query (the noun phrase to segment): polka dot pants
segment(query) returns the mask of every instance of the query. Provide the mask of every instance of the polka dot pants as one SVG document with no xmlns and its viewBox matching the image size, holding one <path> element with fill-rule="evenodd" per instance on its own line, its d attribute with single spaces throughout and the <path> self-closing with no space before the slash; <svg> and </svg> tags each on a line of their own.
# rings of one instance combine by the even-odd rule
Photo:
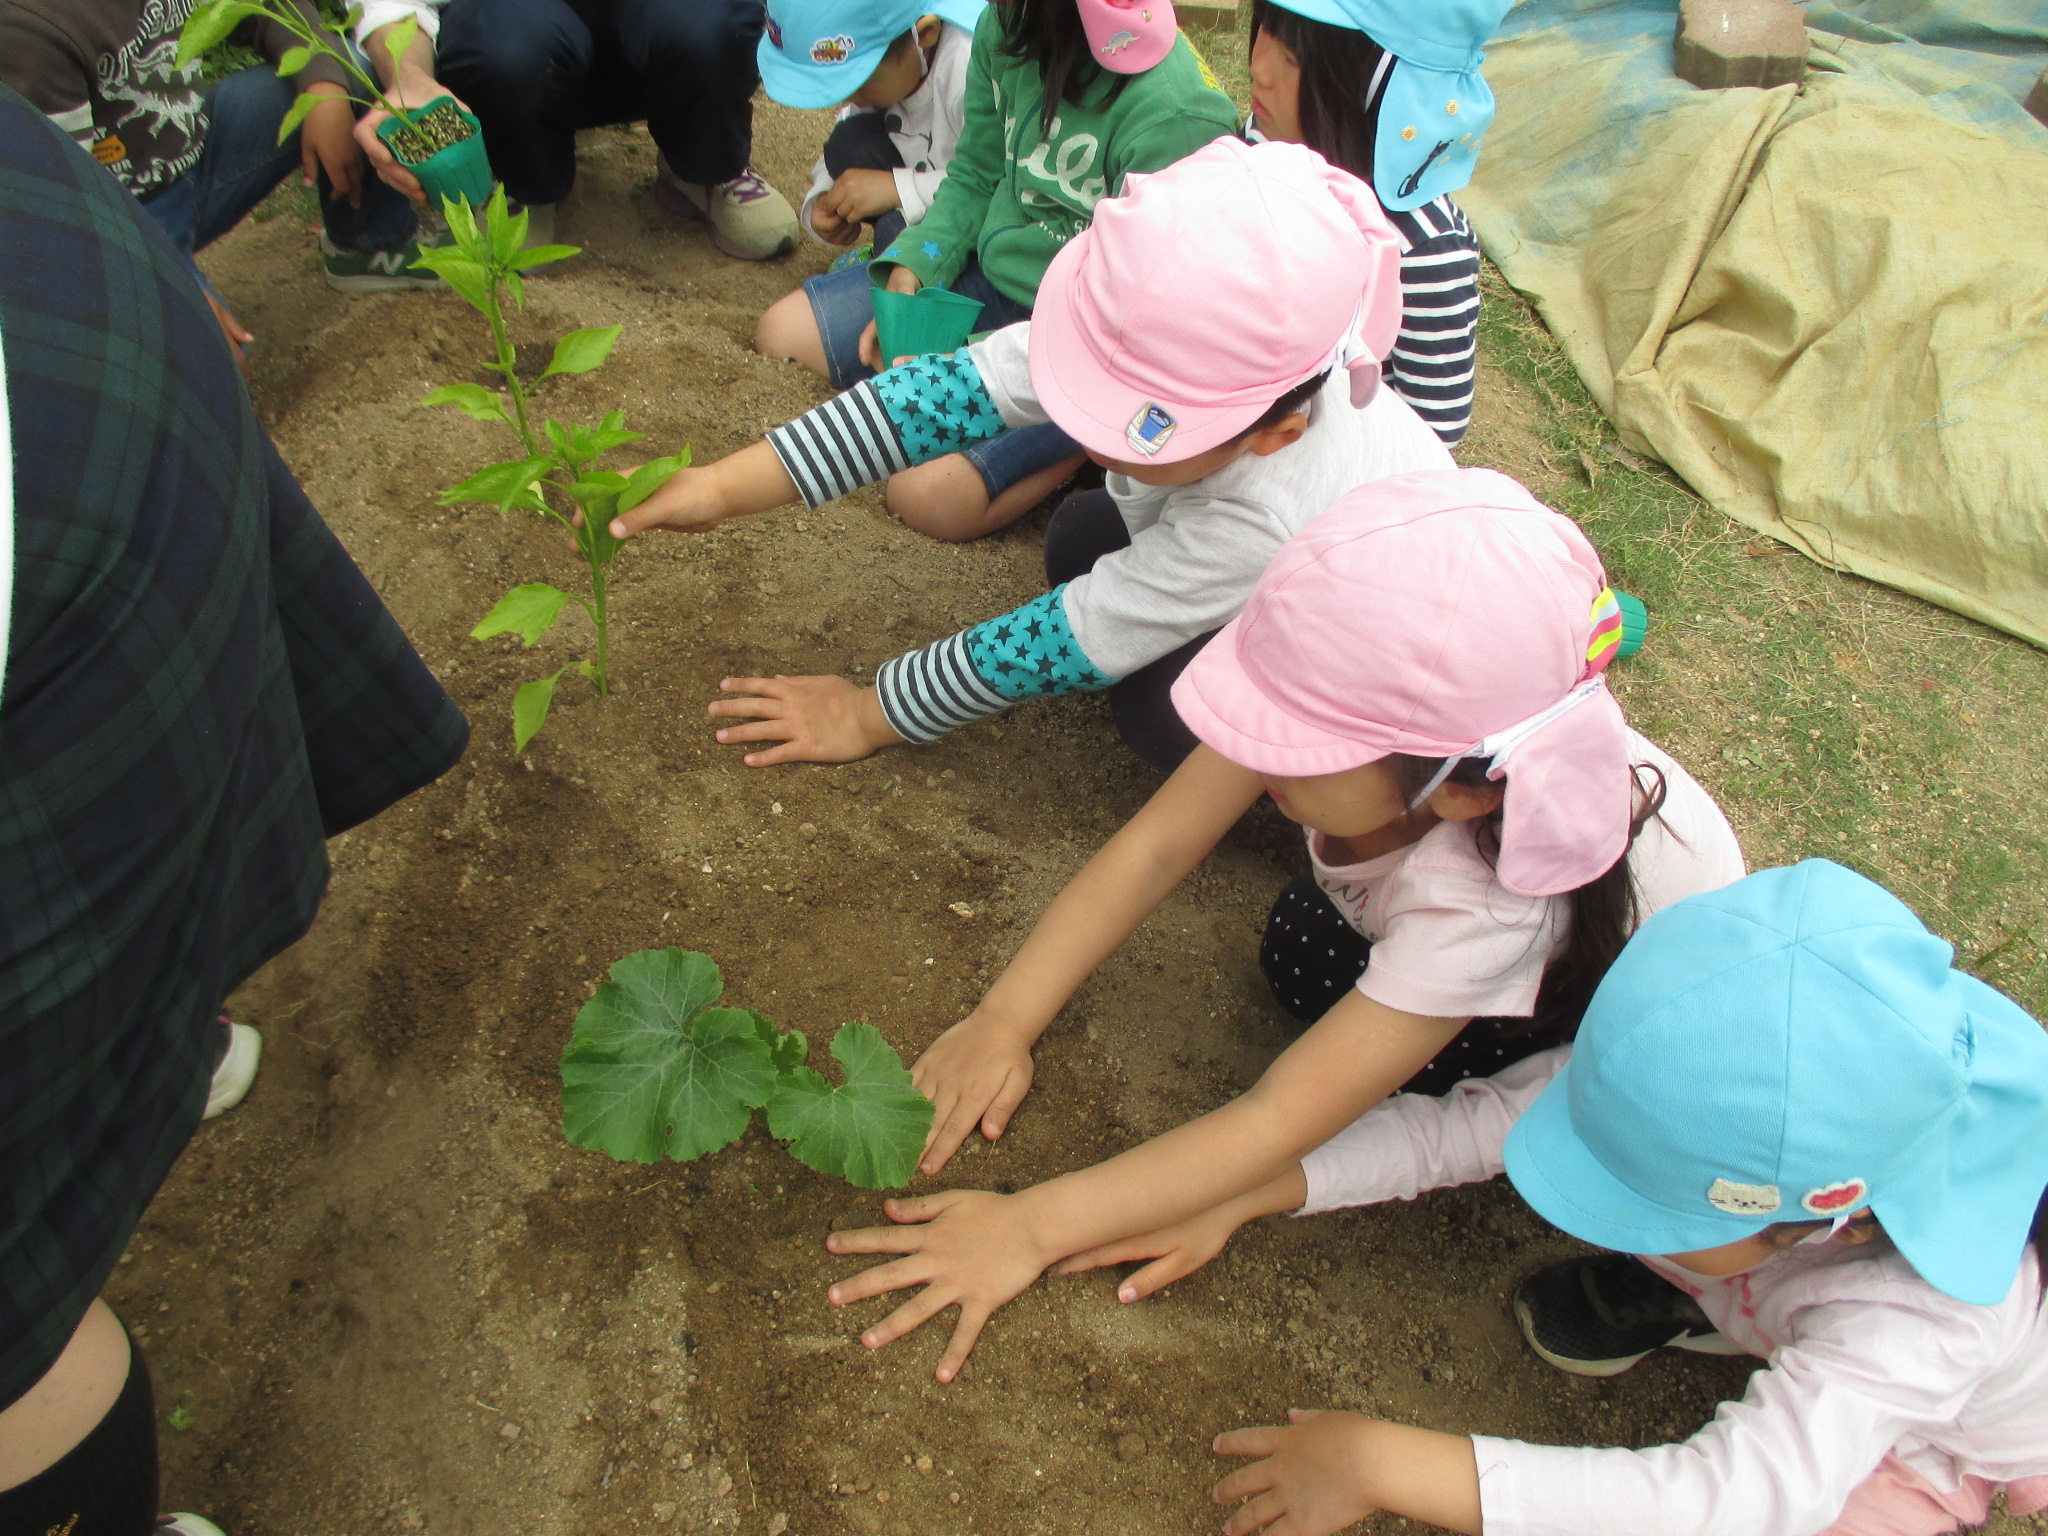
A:
<svg viewBox="0 0 2048 1536">
<path fill-rule="evenodd" d="M 1367 965 L 1371 944 L 1355 930 L 1311 876 L 1302 876 L 1283 889 L 1271 910 L 1260 948 L 1260 965 L 1278 1003 L 1304 1026 L 1315 1021 L 1354 987 Z M 1438 1095 L 1465 1078 L 1489 1076 L 1555 1042 L 1541 1033 L 1526 1031 L 1526 1020 L 1477 1018 L 1403 1086 L 1403 1091 Z"/>
</svg>

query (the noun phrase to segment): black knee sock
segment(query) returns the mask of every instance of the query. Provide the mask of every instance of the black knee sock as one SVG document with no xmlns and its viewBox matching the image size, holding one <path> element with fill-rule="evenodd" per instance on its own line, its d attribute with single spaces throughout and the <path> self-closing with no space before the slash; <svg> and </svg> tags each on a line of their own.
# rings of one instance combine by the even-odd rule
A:
<svg viewBox="0 0 2048 1536">
<path fill-rule="evenodd" d="M 0 1532 L 8 1536 L 148 1536 L 155 1524 L 159 1489 L 158 1460 L 153 1394 L 146 1359 L 131 1337 L 129 1372 L 117 1401 L 84 1440 L 58 1461 L 28 1482 L 0 1494 Z"/>
</svg>

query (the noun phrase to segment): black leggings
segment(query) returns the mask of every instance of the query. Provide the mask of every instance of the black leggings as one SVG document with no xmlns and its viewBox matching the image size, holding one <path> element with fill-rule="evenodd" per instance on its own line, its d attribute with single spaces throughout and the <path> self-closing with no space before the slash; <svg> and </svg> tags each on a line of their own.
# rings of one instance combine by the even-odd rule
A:
<svg viewBox="0 0 2048 1536">
<path fill-rule="evenodd" d="M 1190 754 L 1198 741 L 1179 718 L 1171 700 L 1171 688 L 1183 669 L 1216 632 L 1212 630 L 1189 641 L 1116 683 L 1107 691 L 1112 718 L 1125 744 L 1147 763 L 1170 772 Z M 1070 495 L 1053 514 L 1044 535 L 1044 560 L 1048 581 L 1055 586 L 1072 580 L 1091 569 L 1100 558 L 1131 543 L 1129 531 L 1114 500 L 1105 489 L 1093 489 Z"/>
<path fill-rule="evenodd" d="M 1353 987 L 1366 968 L 1371 945 L 1348 921 L 1311 876 L 1301 876 L 1282 890 L 1272 909 L 1261 942 L 1260 965 L 1276 999 L 1291 1016 L 1305 1024 L 1314 1023 Z M 1403 1092 L 1440 1095 L 1465 1078 L 1489 1076 L 1559 1041 L 1553 1031 L 1532 1030 L 1528 1019 L 1476 1018 L 1401 1087 Z"/>
<path fill-rule="evenodd" d="M 157 1517 L 159 1475 L 153 1394 L 147 1362 L 131 1336 L 129 1372 L 118 1399 L 98 1425 L 63 1458 L 24 1484 L 0 1493 L 0 1533 L 42 1536 L 46 1532 L 61 1532 L 68 1536 L 149 1536 Z"/>
</svg>

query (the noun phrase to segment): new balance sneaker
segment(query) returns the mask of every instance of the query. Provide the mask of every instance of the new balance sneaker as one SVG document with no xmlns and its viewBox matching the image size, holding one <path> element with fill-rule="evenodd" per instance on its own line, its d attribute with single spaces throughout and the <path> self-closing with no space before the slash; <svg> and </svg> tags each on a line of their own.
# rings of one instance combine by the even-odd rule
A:
<svg viewBox="0 0 2048 1536">
<path fill-rule="evenodd" d="M 174 1513 L 159 1516 L 154 1527 L 155 1536 L 226 1536 L 219 1526 L 204 1517 L 189 1513 Z"/>
<path fill-rule="evenodd" d="M 232 1022 L 223 1015 L 218 1021 L 224 1033 L 224 1042 L 212 1079 L 202 1119 L 209 1120 L 238 1105 L 246 1096 L 253 1084 L 261 1058 L 263 1044 L 261 1034 L 252 1026 Z"/>
<path fill-rule="evenodd" d="M 416 239 L 399 250 L 378 252 L 350 251 L 337 246 L 323 232 L 320 243 L 322 264 L 328 284 L 337 290 L 350 293 L 365 293 L 442 287 L 441 278 L 424 269 L 415 269 L 410 265 L 424 249 Z"/>
<path fill-rule="evenodd" d="M 749 165 L 732 180 L 710 186 L 683 181 L 671 170 L 664 156 L 658 158 L 655 194 L 665 207 L 685 218 L 704 218 L 710 223 L 713 242 L 722 252 L 740 259 L 764 260 L 785 254 L 794 248 L 798 226 L 794 208 Z"/>
<path fill-rule="evenodd" d="M 1658 1348 L 1670 1347 L 1701 1353 L 1730 1355 L 1744 1352 L 1718 1331 L 1692 1298 L 1628 1255 L 1606 1254 L 1552 1264 L 1529 1277 L 1516 1292 L 1514 1310 L 1524 1336 L 1537 1354 L 1558 1368 L 1577 1375 L 1607 1377 L 1622 1373 Z"/>
</svg>

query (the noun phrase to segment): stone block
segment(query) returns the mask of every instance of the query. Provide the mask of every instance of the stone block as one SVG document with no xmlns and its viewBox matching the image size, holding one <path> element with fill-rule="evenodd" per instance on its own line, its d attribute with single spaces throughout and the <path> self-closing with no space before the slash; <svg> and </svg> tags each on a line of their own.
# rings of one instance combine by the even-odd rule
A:
<svg viewBox="0 0 2048 1536">
<path fill-rule="evenodd" d="M 1227 32 L 1235 28 L 1239 8 L 1234 4 L 1177 4 L 1175 8 L 1177 20 L 1183 25 L 1199 26 Z"/>
<path fill-rule="evenodd" d="M 1681 0 L 1675 38 L 1675 71 L 1680 77 L 1705 90 L 1737 86 L 1773 87 L 1803 79 L 1808 49 L 1803 10 L 1791 0 Z"/>
<path fill-rule="evenodd" d="M 2043 76 L 2036 83 L 2024 103 L 2025 109 L 2039 121 L 2048 127 L 2048 72 L 2044 72 Z"/>
</svg>

